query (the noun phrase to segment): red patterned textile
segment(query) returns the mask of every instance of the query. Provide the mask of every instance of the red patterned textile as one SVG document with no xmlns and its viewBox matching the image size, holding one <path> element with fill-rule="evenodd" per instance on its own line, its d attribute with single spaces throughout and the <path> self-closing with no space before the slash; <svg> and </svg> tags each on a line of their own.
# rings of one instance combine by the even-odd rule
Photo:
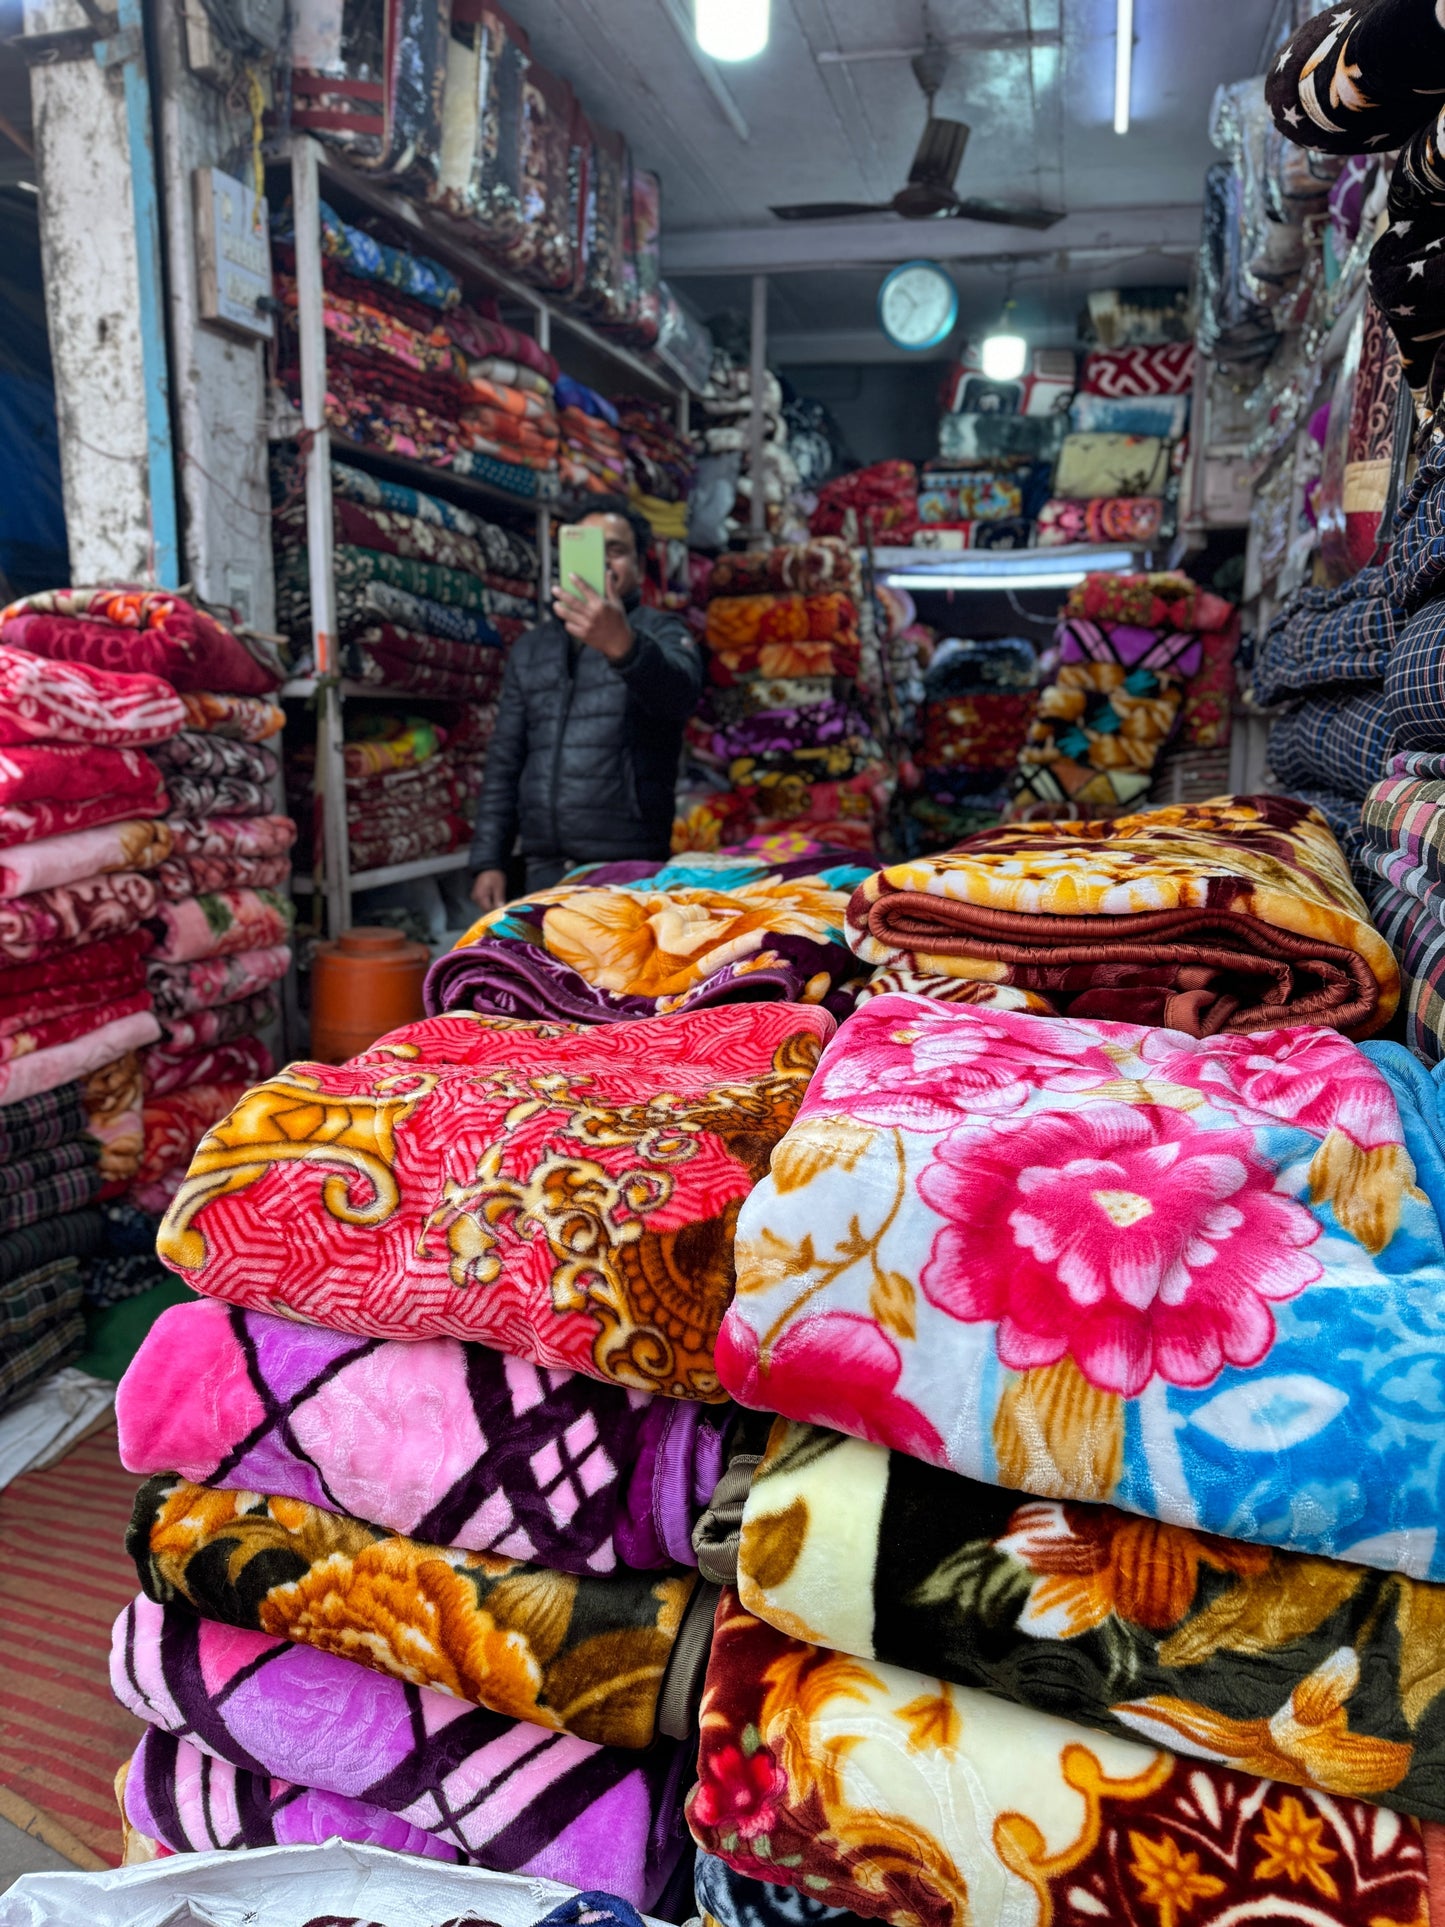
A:
<svg viewBox="0 0 1445 1927">
<path fill-rule="evenodd" d="M 75 663 L 49 662 L 24 650 L 0 644 L 0 744 L 15 745 L 39 742 L 138 747 L 160 742 L 176 734 L 186 720 L 182 704 L 170 686 L 155 676 L 118 673 Z"/>
<path fill-rule="evenodd" d="M 262 664 L 228 629 L 177 595 L 140 590 L 68 589 L 28 596 L 0 612 L 0 642 L 54 660 L 83 663 L 95 668 L 154 674 L 178 690 L 261 696 L 280 686 L 282 675 Z"/>
<path fill-rule="evenodd" d="M 1193 342 L 1178 342 L 1152 346 L 1137 346 L 1095 351 L 1085 357 L 1080 382 L 1080 391 L 1117 399 L 1186 394 L 1194 387 L 1195 353 Z"/>
</svg>

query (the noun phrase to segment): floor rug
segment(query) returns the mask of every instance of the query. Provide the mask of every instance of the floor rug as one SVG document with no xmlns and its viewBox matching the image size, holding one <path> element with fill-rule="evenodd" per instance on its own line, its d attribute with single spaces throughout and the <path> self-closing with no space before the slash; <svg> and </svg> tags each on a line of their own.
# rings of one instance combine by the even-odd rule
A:
<svg viewBox="0 0 1445 1927">
<path fill-rule="evenodd" d="M 24 1474 L 0 1493 L 0 1618 L 6 1657 L 0 1669 L 0 1814 L 49 1844 L 81 1867 L 119 1864 L 122 1839 L 113 1786 L 116 1769 L 132 1753 L 143 1727 L 112 1699 L 108 1676 L 109 1635 L 116 1615 L 135 1594 L 135 1573 L 123 1546 L 137 1481 L 119 1465 L 113 1421 L 78 1444 L 56 1466 Z"/>
</svg>

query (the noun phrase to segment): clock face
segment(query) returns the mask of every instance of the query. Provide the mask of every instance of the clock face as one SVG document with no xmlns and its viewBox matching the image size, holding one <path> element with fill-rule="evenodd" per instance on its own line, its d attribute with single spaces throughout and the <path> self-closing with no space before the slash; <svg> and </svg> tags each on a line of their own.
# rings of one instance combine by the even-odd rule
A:
<svg viewBox="0 0 1445 1927">
<path fill-rule="evenodd" d="M 914 351 L 936 347 L 951 334 L 957 321 L 958 294 L 950 275 L 936 263 L 916 260 L 897 269 L 886 279 L 879 297 L 880 319 L 885 333 L 895 345 Z"/>
</svg>

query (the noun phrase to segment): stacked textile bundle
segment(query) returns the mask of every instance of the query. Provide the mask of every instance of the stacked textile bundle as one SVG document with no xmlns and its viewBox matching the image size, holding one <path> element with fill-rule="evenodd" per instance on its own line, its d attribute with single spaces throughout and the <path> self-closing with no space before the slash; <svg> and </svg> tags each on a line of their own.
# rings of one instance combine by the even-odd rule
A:
<svg viewBox="0 0 1445 1927">
<path fill-rule="evenodd" d="M 818 493 L 818 504 L 809 521 L 814 538 L 837 537 L 883 545 L 907 545 L 912 539 L 919 522 L 919 476 L 913 463 L 887 460 L 827 482 Z"/>
<path fill-rule="evenodd" d="M 85 1350 L 84 1308 L 98 1304 L 83 1265 L 107 1253 L 106 1228 L 94 1202 L 143 1177 L 145 1146 L 143 1066 L 162 1037 L 146 975 L 159 924 L 187 861 L 184 823 L 172 815 L 157 761 L 189 740 L 186 732 L 225 708 L 272 713 L 259 694 L 275 682 L 231 633 L 179 598 L 138 592 L 65 590 L 30 597 L 0 615 L 0 1141 L 0 1402 L 8 1404 Z"/>
<path fill-rule="evenodd" d="M 1009 778 L 1035 715 L 1038 662 L 1032 643 L 1016 637 L 980 641 L 949 637 L 937 646 L 923 678 L 925 700 L 921 707 L 921 738 L 917 758 L 923 788 L 908 802 L 909 815 L 920 827 L 926 848 L 948 847 L 959 839 L 1002 818 L 1009 805 Z"/>
<path fill-rule="evenodd" d="M 562 442 L 561 474 L 564 485 L 575 492 L 603 495 L 626 494 L 629 484 L 628 464 L 617 407 L 593 390 L 565 375 L 557 383 L 556 396 Z"/>
<path fill-rule="evenodd" d="M 705 454 L 699 494 L 705 498 L 715 483 L 721 512 L 709 519 L 715 525 L 706 532 L 715 540 L 703 542 L 701 530 L 694 528 L 693 540 L 703 546 L 725 546 L 730 535 L 748 526 L 754 479 L 747 467 L 751 459 L 752 421 L 755 406 L 750 366 L 745 358 L 719 348 L 714 355 L 711 375 L 701 398 L 706 425 L 701 432 Z M 767 527 L 776 530 L 781 527 L 785 506 L 800 486 L 800 475 L 789 449 L 789 431 L 783 415 L 783 390 L 777 374 L 768 370 L 761 405 L 764 411 L 763 480 Z"/>
<path fill-rule="evenodd" d="M 123 1461 L 146 1476 L 129 1536 L 144 1594 L 116 1626 L 115 1690 L 149 1725 L 125 1784 L 129 1819 L 176 1852 L 328 1834 L 572 1881 L 602 1878 L 641 1907 L 659 1896 L 683 1853 L 681 1809 L 713 1597 L 699 1582 L 689 1535 L 721 1472 L 726 1426 L 712 1353 L 732 1285 L 736 1214 L 796 1111 L 834 1021 L 821 1009 L 751 1004 L 589 1027 L 450 1014 L 406 1027 L 344 1067 L 298 1064 L 254 1091 L 204 1141 L 161 1229 L 161 1255 L 204 1296 L 171 1312 L 133 1364 L 117 1400 Z"/>
<path fill-rule="evenodd" d="M 1445 755 L 1416 751 L 1393 756 L 1384 778 L 1370 789 L 1361 808 L 1358 867 L 1365 879 L 1365 893 L 1379 928 L 1399 958 L 1410 1047 L 1427 1063 L 1438 1064 L 1445 1056 L 1445 858 Z"/>
<path fill-rule="evenodd" d="M 1014 815 L 1106 816 L 1127 811 L 1149 796 L 1160 756 L 1179 729 L 1191 727 L 1189 685 L 1200 677 L 1211 723 L 1239 644 L 1233 607 L 1180 574 L 1147 575 L 1090 575 L 1070 592 L 1058 637 L 1060 662 L 1053 681 L 1040 693 L 1037 713 L 1020 752 L 1013 787 Z"/>
<path fill-rule="evenodd" d="M 296 823 L 273 809 L 280 760 L 264 743 L 282 728 L 283 712 L 268 704 L 231 709 L 216 697 L 203 728 L 187 728 L 151 753 L 167 784 L 173 854 L 159 872 L 161 898 L 148 925 L 155 940 L 148 966 L 151 993 L 161 1017 L 162 1038 L 142 1059 L 145 1099 L 145 1147 L 133 1195 L 147 1209 L 159 1214 L 180 1182 L 197 1136 L 228 1111 L 243 1089 L 275 1068 L 271 1050 L 259 1034 L 280 1020 L 278 983 L 290 965 L 291 906 L 288 889 Z M 245 988 L 230 992 L 233 969 Z"/>
<path fill-rule="evenodd" d="M 724 776 L 728 787 L 703 801 L 679 826 L 676 847 L 713 848 L 757 835 L 796 831 L 820 844 L 870 854 L 892 789 L 892 773 L 858 708 L 856 681 L 860 663 L 858 562 L 851 549 L 834 538 L 720 559 L 709 577 L 706 631 L 712 688 L 706 708 L 691 730 L 693 747 Z"/>
<path fill-rule="evenodd" d="M 704 1698 L 699 1784 L 688 1800 L 704 1915 L 729 1927 L 859 1916 L 924 1927 L 952 1919 L 1195 1922 L 1307 1918 L 1318 1927 L 1428 1919 L 1440 1794 L 1436 1679 L 1444 1652 L 1435 1481 L 1407 1373 L 1445 1364 L 1430 1308 L 1445 1281 L 1445 1125 L 1438 1086 L 1396 1045 L 1358 1047 L 1328 1028 L 1203 1037 L 1127 1024 L 962 1008 L 891 994 L 874 999 L 840 1029 L 738 1227 L 738 1291 L 718 1338 L 718 1374 L 741 1403 L 778 1415 L 754 1474 L 742 1457 L 699 1537 L 723 1583 Z"/>
<path fill-rule="evenodd" d="M 627 490 L 636 507 L 647 518 L 657 539 L 686 543 L 688 535 L 687 507 L 697 469 L 698 443 L 679 429 L 669 408 L 643 397 L 624 397 L 617 402 L 618 419 L 627 465 Z"/>
<path fill-rule="evenodd" d="M 1069 431 L 1060 448 L 1052 478 L 1052 495 L 1038 513 L 1037 546 L 1121 542 L 1148 548 L 1172 533 L 1177 459 L 1188 422 L 1195 363 L 1193 342 L 1164 341 L 1095 350 L 1084 357 L 1077 394 L 1069 409 Z"/>
<path fill-rule="evenodd" d="M 432 969 L 425 988 L 429 1012 L 465 1010 L 516 1018 L 594 1023 L 627 1020 L 747 998 L 819 1005 L 840 1017 L 852 1009 L 859 971 L 847 947 L 843 921 L 852 893 L 869 873 L 866 866 L 842 861 L 821 864 L 809 854 L 783 859 L 763 851 L 733 850 L 677 857 L 667 864 L 633 863 L 591 866 L 554 888 L 486 915 Z"/>
<path fill-rule="evenodd" d="M 943 389 L 938 462 L 929 464 L 920 480 L 918 528 L 912 538 L 915 545 L 937 549 L 1029 547 L 1040 510 L 1049 496 L 1054 464 L 1063 441 L 1076 374 L 1074 354 L 1069 350 L 1035 349 L 1027 371 L 1015 381 L 998 381 L 985 376 L 975 351 L 970 350 L 950 372 Z"/>
<path fill-rule="evenodd" d="M 427 719 L 358 711 L 348 714 L 343 755 L 349 854 L 353 873 L 421 860 L 461 849 L 469 841 L 480 791 L 480 775 L 495 713 L 495 704 L 462 708 L 456 729 L 444 729 Z M 314 792 L 315 745 L 306 743 L 293 756 L 288 769 L 291 803 L 304 832 L 310 826 L 314 842 L 320 843 L 321 818 Z"/>
</svg>

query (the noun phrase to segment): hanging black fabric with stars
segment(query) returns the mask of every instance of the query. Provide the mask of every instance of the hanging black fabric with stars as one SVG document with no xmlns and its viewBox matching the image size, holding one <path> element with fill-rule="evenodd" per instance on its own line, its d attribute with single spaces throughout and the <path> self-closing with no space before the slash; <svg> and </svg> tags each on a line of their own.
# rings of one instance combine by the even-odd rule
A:
<svg viewBox="0 0 1445 1927">
<path fill-rule="evenodd" d="M 1339 154 L 1370 154 L 1400 148 L 1388 196 L 1389 226 L 1371 253 L 1371 288 L 1399 343 L 1406 378 L 1412 389 L 1426 389 L 1432 407 L 1445 397 L 1445 125 L 1445 0 L 1367 0 L 1366 4 L 1334 7 L 1312 18 L 1292 37 L 1272 66 L 1266 82 L 1267 101 L 1280 133 L 1301 146 Z"/>
</svg>

